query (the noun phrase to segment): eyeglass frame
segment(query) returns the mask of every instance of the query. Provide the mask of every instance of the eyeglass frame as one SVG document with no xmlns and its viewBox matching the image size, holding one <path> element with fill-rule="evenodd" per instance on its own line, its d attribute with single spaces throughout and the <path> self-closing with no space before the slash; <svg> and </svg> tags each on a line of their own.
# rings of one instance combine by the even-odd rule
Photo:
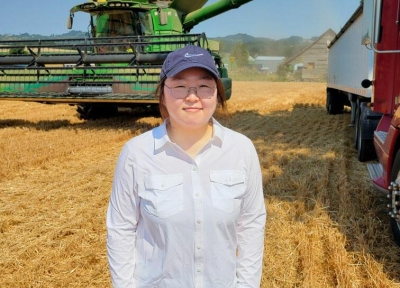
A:
<svg viewBox="0 0 400 288">
<path fill-rule="evenodd" d="M 206 87 L 213 89 L 213 91 L 211 95 L 207 97 L 200 97 L 198 94 L 197 90 L 201 85 L 194 87 L 189 87 L 185 85 L 180 85 L 173 87 L 171 87 L 165 84 L 163 85 L 169 89 L 170 89 L 172 96 L 176 99 L 184 99 L 188 97 L 189 97 L 190 93 L 191 90 L 194 89 L 196 97 L 197 97 L 200 99 L 211 99 L 214 95 L 214 94 L 217 89 L 217 87 L 216 86 L 212 87 L 208 86 Z M 181 98 L 176 97 L 174 94 L 172 89 L 179 87 L 179 86 L 183 86 L 187 88 L 187 94 L 185 97 Z"/>
</svg>

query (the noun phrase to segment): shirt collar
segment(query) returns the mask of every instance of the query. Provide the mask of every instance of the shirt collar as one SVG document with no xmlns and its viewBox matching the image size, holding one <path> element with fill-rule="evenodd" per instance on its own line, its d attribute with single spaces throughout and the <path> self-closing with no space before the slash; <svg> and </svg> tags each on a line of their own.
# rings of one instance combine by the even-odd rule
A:
<svg viewBox="0 0 400 288">
<path fill-rule="evenodd" d="M 172 143 L 171 142 L 168 135 L 166 126 L 167 124 L 168 119 L 166 119 L 161 125 L 152 130 L 154 142 L 154 150 L 155 152 L 162 148 L 162 147 L 168 143 Z"/>
<path fill-rule="evenodd" d="M 224 131 L 223 126 L 214 118 L 212 118 L 213 126 L 213 133 L 212 144 L 213 144 L 221 148 L 222 146 L 223 141 L 225 132 Z"/>
<path fill-rule="evenodd" d="M 169 120 L 168 117 L 161 125 L 152 130 L 154 141 L 154 151 L 156 152 L 169 143 L 172 143 L 168 135 L 166 126 Z M 223 141 L 225 132 L 224 134 L 223 126 L 214 118 L 212 118 L 213 128 L 213 136 L 211 142 L 212 144 L 217 146 L 221 148 L 222 146 Z"/>
</svg>

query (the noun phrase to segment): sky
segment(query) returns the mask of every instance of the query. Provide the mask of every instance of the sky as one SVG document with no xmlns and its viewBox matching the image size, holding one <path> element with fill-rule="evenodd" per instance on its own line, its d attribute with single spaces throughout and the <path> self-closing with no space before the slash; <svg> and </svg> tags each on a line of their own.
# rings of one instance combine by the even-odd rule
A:
<svg viewBox="0 0 400 288">
<path fill-rule="evenodd" d="M 208 37 L 220 37 L 242 33 L 257 37 L 271 38 L 276 40 L 293 36 L 298 36 L 307 39 L 321 35 L 330 28 L 338 33 L 359 5 L 361 0 L 254 0 L 236 9 L 233 9 L 199 24 L 192 29 L 190 33 L 200 33 L 205 32 Z M 13 34 L 18 35 L 24 33 L 46 35 L 57 35 L 69 32 L 66 26 L 70 8 L 86 1 L 68 0 L 19 0 L 17 4 L 13 1 L 3 1 L 0 11 L 0 34 Z M 89 16 L 84 13 L 75 13 L 73 30 L 88 31 Z M 216 2 L 216 0 L 209 0 L 208 3 Z"/>
</svg>

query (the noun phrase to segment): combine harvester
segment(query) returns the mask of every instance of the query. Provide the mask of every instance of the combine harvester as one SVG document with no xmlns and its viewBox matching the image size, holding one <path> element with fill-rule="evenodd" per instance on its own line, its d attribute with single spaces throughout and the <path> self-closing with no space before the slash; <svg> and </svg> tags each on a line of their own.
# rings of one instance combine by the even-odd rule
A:
<svg viewBox="0 0 400 288">
<path fill-rule="evenodd" d="M 335 38 L 329 45 L 329 60 L 326 107 L 329 114 L 341 113 L 346 105 L 351 107 L 351 122 L 355 127 L 354 145 L 357 149 L 359 161 L 366 161 L 378 158 L 379 163 L 375 164 L 372 162 L 367 165 L 372 182 L 376 189 L 387 194 L 389 201 L 388 205 L 394 239 L 400 245 L 400 111 L 400 40 L 399 36 L 400 22 L 398 6 L 399 0 L 364 0 Z"/>
<path fill-rule="evenodd" d="M 75 6 L 70 11 L 67 28 L 72 29 L 75 12 L 84 12 L 90 14 L 90 38 L 80 39 L 68 39 L 0 41 L 0 100 L 19 100 L 50 104 L 63 103 L 77 106 L 77 110 L 81 118 L 90 119 L 110 116 L 118 113 L 118 107 L 144 107 L 149 108 L 157 106 L 159 100 L 153 95 L 159 80 L 159 74 L 163 61 L 170 52 L 188 45 L 197 45 L 209 50 L 214 58 L 224 85 L 227 99 L 231 96 L 231 81 L 218 53 L 219 47 L 218 42 L 208 40 L 204 34 L 188 34 L 196 24 L 249 2 L 252 0 L 220 0 L 205 7 L 207 0 L 185 0 L 163 1 L 139 0 L 92 0 Z"/>
</svg>

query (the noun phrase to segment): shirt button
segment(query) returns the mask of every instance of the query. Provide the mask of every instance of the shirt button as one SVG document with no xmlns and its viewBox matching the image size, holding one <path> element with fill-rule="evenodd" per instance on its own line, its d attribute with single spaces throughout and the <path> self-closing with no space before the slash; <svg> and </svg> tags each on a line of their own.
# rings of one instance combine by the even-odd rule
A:
<svg viewBox="0 0 400 288">
<path fill-rule="evenodd" d="M 198 170 L 197 167 L 192 167 L 194 168 L 191 170 L 196 171 Z"/>
<path fill-rule="evenodd" d="M 198 198 L 200 195 L 201 194 L 197 193 L 194 195 Z"/>
<path fill-rule="evenodd" d="M 197 272 L 201 272 L 201 269 L 197 269 Z"/>
<path fill-rule="evenodd" d="M 201 246 L 197 246 L 197 249 L 201 249 Z"/>
<path fill-rule="evenodd" d="M 201 222 L 201 220 L 197 220 L 197 223 L 200 224 Z"/>
</svg>

